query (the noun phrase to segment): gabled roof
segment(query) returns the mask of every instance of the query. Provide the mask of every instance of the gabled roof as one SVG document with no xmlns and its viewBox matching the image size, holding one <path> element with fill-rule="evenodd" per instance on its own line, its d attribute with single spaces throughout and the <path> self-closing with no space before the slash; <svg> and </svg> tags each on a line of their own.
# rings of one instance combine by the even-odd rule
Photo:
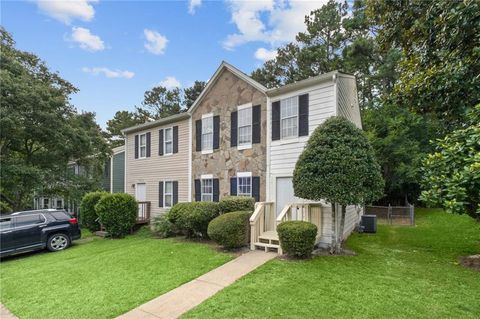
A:
<svg viewBox="0 0 480 319">
<path fill-rule="evenodd" d="M 173 115 L 153 121 L 147 122 L 131 127 L 121 130 L 122 133 L 127 134 L 139 131 L 145 130 L 158 126 L 167 124 L 186 119 L 190 117 L 190 115 L 185 112 Z"/>
<path fill-rule="evenodd" d="M 223 70 L 226 69 L 244 81 L 251 85 L 258 90 L 264 93 L 267 91 L 267 88 L 253 79 L 249 76 L 238 69 L 232 65 L 224 61 L 222 62 L 208 82 L 206 86 L 187 112 L 190 114 L 193 112 L 200 103 L 205 95 L 207 94 L 212 87 Z"/>
</svg>

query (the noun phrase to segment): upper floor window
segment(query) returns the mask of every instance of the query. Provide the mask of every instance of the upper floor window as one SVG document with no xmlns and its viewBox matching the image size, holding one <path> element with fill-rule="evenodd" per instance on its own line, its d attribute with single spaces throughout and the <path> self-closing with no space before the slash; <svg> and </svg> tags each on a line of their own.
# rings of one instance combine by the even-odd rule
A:
<svg viewBox="0 0 480 319">
<path fill-rule="evenodd" d="M 252 107 L 243 108 L 238 110 L 238 146 L 251 145 L 252 141 Z"/>
<path fill-rule="evenodd" d="M 146 158 L 147 154 L 147 141 L 146 134 L 142 134 L 140 135 L 139 136 L 139 158 Z"/>
<path fill-rule="evenodd" d="M 207 116 L 209 117 L 204 117 L 202 120 L 202 135 L 201 139 L 202 145 L 202 151 L 205 150 L 212 150 L 213 148 L 213 136 L 214 131 L 213 116 Z"/>
<path fill-rule="evenodd" d="M 280 115 L 281 119 L 280 123 L 281 127 L 281 139 L 298 136 L 298 97 L 296 96 L 294 97 L 288 98 L 280 101 Z"/>
<path fill-rule="evenodd" d="M 167 128 L 166 130 L 165 128 L 165 133 L 164 144 L 165 154 L 173 154 L 173 128 Z"/>
<path fill-rule="evenodd" d="M 201 181 L 201 201 L 213 201 L 213 179 L 211 178 L 202 178 Z"/>
</svg>

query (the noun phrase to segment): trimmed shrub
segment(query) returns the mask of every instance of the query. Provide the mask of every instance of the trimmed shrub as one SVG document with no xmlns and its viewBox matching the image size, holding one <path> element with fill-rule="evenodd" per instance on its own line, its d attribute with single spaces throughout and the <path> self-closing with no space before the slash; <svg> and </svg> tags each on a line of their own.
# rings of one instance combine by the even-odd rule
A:
<svg viewBox="0 0 480 319">
<path fill-rule="evenodd" d="M 310 256 L 313 250 L 317 233 L 317 227 L 311 223 L 303 221 L 286 221 L 277 226 L 277 230 L 281 246 L 284 252 L 288 255 L 294 257 L 306 258 Z"/>
<path fill-rule="evenodd" d="M 153 233 L 157 236 L 163 238 L 171 237 L 176 235 L 178 232 L 175 227 L 175 226 L 168 218 L 168 213 L 166 213 L 155 217 L 153 224 Z"/>
<path fill-rule="evenodd" d="M 216 242 L 228 249 L 241 247 L 247 245 L 249 240 L 249 230 L 250 228 L 249 219 L 252 214 L 252 211 L 239 211 L 235 212 L 231 212 L 218 216 L 209 223 L 208 228 L 208 236 Z"/>
<path fill-rule="evenodd" d="M 255 199 L 256 198 L 244 196 L 225 196 L 219 201 L 220 211 L 222 214 L 230 212 L 245 211 L 254 211 Z"/>
<path fill-rule="evenodd" d="M 219 215 L 219 206 L 217 202 L 191 202 L 189 203 L 178 203 L 172 207 L 167 215 L 168 220 L 181 232 L 188 237 L 198 237 L 207 238 L 208 236 L 207 231 L 209 222 Z"/>
<path fill-rule="evenodd" d="M 138 207 L 137 202 L 133 196 L 123 193 L 117 193 L 113 194 L 108 194 L 102 197 L 96 205 L 95 208 L 101 222 L 111 237 L 121 238 L 128 234 L 136 222 Z"/>
<path fill-rule="evenodd" d="M 102 197 L 108 194 L 107 192 L 102 192 L 98 191 L 96 192 L 92 192 L 85 194 L 81 201 L 80 210 L 80 222 L 82 226 L 86 228 L 92 232 L 94 232 L 100 229 L 100 224 L 98 221 L 98 216 L 95 209 L 95 206 Z"/>
</svg>

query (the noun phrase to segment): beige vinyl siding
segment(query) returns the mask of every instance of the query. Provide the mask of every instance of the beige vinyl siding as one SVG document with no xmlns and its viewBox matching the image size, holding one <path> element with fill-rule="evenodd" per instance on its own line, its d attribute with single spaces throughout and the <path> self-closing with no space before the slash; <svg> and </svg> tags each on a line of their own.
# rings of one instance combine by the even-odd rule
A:
<svg viewBox="0 0 480 319">
<path fill-rule="evenodd" d="M 178 202 L 189 202 L 188 194 L 189 184 L 189 131 L 188 118 L 181 121 L 164 125 L 133 133 L 128 133 L 126 143 L 127 147 L 126 180 L 126 187 L 125 192 L 135 196 L 135 188 L 131 185 L 139 183 L 146 183 L 146 200 L 151 202 L 151 214 L 152 218 L 166 211 L 161 207 L 159 207 L 159 181 L 178 181 Z M 178 125 L 178 153 L 162 156 L 158 155 L 159 149 L 159 130 L 172 127 Z M 151 156 L 147 158 L 135 159 L 135 135 L 151 132 Z"/>
</svg>

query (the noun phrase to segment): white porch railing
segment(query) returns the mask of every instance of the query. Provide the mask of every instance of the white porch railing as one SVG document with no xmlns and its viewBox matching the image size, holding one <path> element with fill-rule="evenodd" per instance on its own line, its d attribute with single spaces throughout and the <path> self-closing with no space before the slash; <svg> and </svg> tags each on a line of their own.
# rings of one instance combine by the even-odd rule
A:
<svg viewBox="0 0 480 319">
<path fill-rule="evenodd" d="M 316 243 L 318 243 L 322 234 L 322 207 L 320 203 L 291 203 L 293 204 L 286 205 L 279 215 L 276 219 L 276 225 L 286 221 L 306 221 L 312 223 L 317 226 L 317 230 Z"/>
<path fill-rule="evenodd" d="M 257 202 L 255 205 L 255 210 L 250 219 L 251 232 L 250 235 L 250 241 L 251 249 L 255 251 L 255 243 L 259 241 L 259 237 L 266 231 L 276 231 L 276 221 L 275 206 L 273 202 Z"/>
</svg>

